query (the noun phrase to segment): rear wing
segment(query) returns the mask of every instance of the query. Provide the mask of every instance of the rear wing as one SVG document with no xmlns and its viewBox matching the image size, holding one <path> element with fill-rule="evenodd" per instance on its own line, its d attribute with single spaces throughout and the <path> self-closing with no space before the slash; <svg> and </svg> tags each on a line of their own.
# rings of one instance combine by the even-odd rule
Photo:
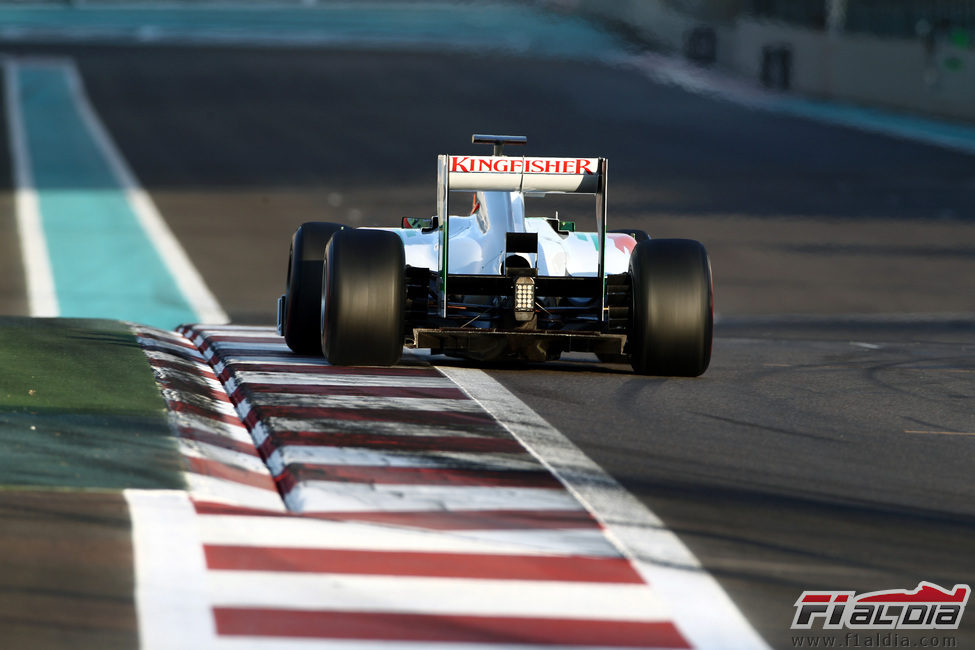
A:
<svg viewBox="0 0 975 650">
<path fill-rule="evenodd" d="M 448 191 L 512 191 L 542 193 L 567 193 L 600 194 L 605 190 L 605 159 L 595 158 L 561 158 L 441 155 L 439 161 L 442 171 L 438 176 L 438 182 L 445 183 Z"/>
<path fill-rule="evenodd" d="M 446 316 L 449 230 L 448 199 L 451 191 L 499 191 L 541 194 L 559 193 L 588 194 L 595 196 L 598 240 L 598 278 L 602 291 L 602 316 L 606 319 L 605 298 L 605 265 L 607 158 L 561 158 L 502 155 L 503 145 L 524 145 L 527 139 L 521 136 L 500 136 L 475 134 L 471 141 L 477 144 L 494 144 L 494 156 L 446 155 L 438 155 L 438 191 L 437 210 L 438 220 L 441 225 L 441 279 L 443 316 Z"/>
</svg>

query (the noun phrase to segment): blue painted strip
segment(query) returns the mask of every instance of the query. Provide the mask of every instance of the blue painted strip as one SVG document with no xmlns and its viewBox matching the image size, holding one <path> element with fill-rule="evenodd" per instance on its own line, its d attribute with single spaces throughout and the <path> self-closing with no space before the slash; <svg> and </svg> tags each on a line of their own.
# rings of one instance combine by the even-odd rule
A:
<svg viewBox="0 0 975 650">
<path fill-rule="evenodd" d="M 195 319 L 194 314 L 139 223 L 124 191 L 83 120 L 65 66 L 20 62 L 17 66 L 15 98 L 20 103 L 25 139 L 51 262 L 60 314 L 66 317 L 91 317 L 129 320 L 168 329 Z"/>
<path fill-rule="evenodd" d="M 391 47 L 410 46 L 440 50 L 447 49 L 489 53 L 502 52 L 583 60 L 617 61 L 626 49 L 618 38 L 577 16 L 562 14 L 527 4 L 490 2 L 462 3 L 434 1 L 414 3 L 362 0 L 355 2 L 325 3 L 312 6 L 263 5 L 243 2 L 229 5 L 79 4 L 74 6 L 0 7 L 0 39 L 113 42 L 366 47 Z M 683 73 L 667 79 L 692 91 L 716 96 L 757 108 L 975 153 L 975 127 L 846 104 L 777 96 L 750 88 L 740 97 L 722 83 L 712 87 L 692 66 L 677 64 L 677 69 L 694 69 L 692 84 Z"/>
</svg>

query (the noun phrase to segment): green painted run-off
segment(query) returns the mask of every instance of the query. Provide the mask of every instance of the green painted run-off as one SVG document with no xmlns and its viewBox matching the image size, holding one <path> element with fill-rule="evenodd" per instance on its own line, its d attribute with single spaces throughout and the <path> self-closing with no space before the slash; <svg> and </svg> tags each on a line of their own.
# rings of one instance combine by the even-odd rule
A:
<svg viewBox="0 0 975 650">
<path fill-rule="evenodd" d="M 183 489 L 181 458 L 167 419 L 167 410 L 145 356 L 131 331 L 123 323 L 94 320 L 4 318 L 0 318 L 0 453 L 0 489 L 35 487 L 90 488 L 95 489 L 152 488 Z"/>
</svg>

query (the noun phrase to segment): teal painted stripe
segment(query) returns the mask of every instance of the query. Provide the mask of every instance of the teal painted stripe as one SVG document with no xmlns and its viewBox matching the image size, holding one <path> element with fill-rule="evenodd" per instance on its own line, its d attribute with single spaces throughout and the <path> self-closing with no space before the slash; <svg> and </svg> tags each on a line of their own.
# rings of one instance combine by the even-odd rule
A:
<svg viewBox="0 0 975 650">
<path fill-rule="evenodd" d="M 27 151 L 44 228 L 61 316 L 107 318 L 129 320 L 168 329 L 196 318 L 138 221 L 125 192 L 82 117 L 67 66 L 22 61 L 17 64 L 15 97 L 20 105 Z"/>
<path fill-rule="evenodd" d="M 29 7 L 0 5 L 0 39 L 113 42 L 372 47 L 418 46 L 434 49 L 456 49 L 487 53 L 501 52 L 585 60 L 618 61 L 627 46 L 618 37 L 577 16 L 555 12 L 534 5 L 505 2 L 391 2 L 361 0 L 356 2 L 323 2 L 314 6 L 289 6 L 283 3 L 179 4 L 160 6 L 149 3 L 87 3 L 70 6 L 46 5 Z M 739 98 L 735 92 L 708 87 L 707 93 L 767 110 L 933 144 L 971 153 L 975 152 L 975 127 L 845 104 L 789 97 L 758 98 L 751 89 Z M 701 91 L 699 78 L 687 88 L 693 92 Z M 687 86 L 679 77 L 669 80 Z"/>
<path fill-rule="evenodd" d="M 958 123 L 953 123 L 911 115 L 894 113 L 877 109 L 834 102 L 819 101 L 793 97 L 784 97 L 770 101 L 769 108 L 776 111 L 805 118 L 937 145 L 969 153 L 975 153 L 975 127 Z"/>
<path fill-rule="evenodd" d="M 457 3 L 453 2 L 395 2 L 357 1 L 294 7 L 240 3 L 235 6 L 206 6 L 185 4 L 169 6 L 140 6 L 81 4 L 76 6 L 0 7 L 0 37 L 7 39 L 55 39 L 136 42 L 174 42 L 365 46 L 382 45 L 404 45 L 461 48 L 489 52 L 506 51 L 538 55 L 586 59 L 623 50 L 619 38 L 578 17 L 550 12 L 531 5 L 506 2 Z"/>
</svg>

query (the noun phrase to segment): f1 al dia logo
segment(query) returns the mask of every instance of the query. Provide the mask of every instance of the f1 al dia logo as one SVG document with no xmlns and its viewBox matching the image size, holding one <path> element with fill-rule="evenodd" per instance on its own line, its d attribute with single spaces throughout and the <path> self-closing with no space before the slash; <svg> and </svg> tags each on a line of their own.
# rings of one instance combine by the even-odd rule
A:
<svg viewBox="0 0 975 650">
<path fill-rule="evenodd" d="M 959 627 L 971 590 L 970 585 L 956 584 L 951 591 L 922 580 L 914 590 L 891 590 L 862 593 L 858 595 L 852 591 L 804 591 L 795 603 L 796 612 L 791 629 L 811 629 L 816 622 L 821 622 L 823 629 L 904 629 L 908 630 L 955 629 Z"/>
</svg>

